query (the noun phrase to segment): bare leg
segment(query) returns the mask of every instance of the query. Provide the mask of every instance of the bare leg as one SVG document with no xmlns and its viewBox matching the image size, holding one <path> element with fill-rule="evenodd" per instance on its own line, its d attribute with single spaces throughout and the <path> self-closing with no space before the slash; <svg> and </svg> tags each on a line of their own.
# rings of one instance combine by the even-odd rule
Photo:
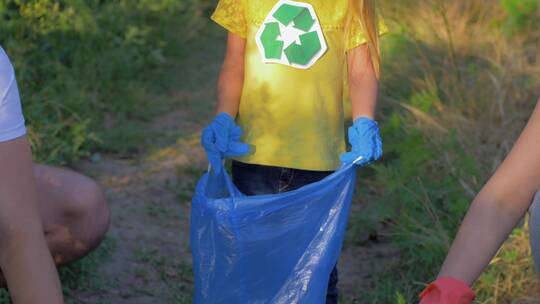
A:
<svg viewBox="0 0 540 304">
<path fill-rule="evenodd" d="M 34 165 L 34 173 L 37 192 L 37 203 L 47 244 L 56 264 L 60 265 L 74 261 L 83 257 L 97 247 L 104 238 L 109 226 L 110 218 L 110 213 L 103 190 L 92 179 L 70 170 L 41 165 Z M 5 286 L 5 280 L 0 273 L 0 286 Z"/>
<path fill-rule="evenodd" d="M 36 179 L 38 202 L 38 207 L 42 218 L 46 239 L 55 261 L 59 265 L 79 259 L 98 246 L 105 236 L 109 225 L 110 215 L 105 196 L 101 188 L 91 179 L 70 170 L 35 164 L 34 169 Z"/>
</svg>

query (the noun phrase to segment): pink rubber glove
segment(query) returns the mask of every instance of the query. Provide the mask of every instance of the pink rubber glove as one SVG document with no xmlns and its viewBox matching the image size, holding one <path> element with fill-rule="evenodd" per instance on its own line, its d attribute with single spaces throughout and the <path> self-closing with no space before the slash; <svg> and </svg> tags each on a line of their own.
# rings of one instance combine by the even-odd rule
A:
<svg viewBox="0 0 540 304">
<path fill-rule="evenodd" d="M 420 296 L 420 304 L 470 304 L 475 300 L 475 295 L 472 289 L 465 283 L 456 279 L 448 277 L 442 277 L 433 282 L 424 289 Z"/>
</svg>

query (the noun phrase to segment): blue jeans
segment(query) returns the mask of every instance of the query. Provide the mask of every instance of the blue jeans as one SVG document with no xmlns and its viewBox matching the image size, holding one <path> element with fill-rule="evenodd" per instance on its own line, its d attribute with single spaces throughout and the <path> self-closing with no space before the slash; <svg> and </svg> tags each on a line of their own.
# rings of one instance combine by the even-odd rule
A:
<svg viewBox="0 0 540 304">
<path fill-rule="evenodd" d="M 302 187 L 305 185 L 316 182 L 333 173 L 332 171 L 313 171 L 258 165 L 249 164 L 233 161 L 232 166 L 232 173 L 233 181 L 237 188 L 244 194 L 249 195 L 275 194 L 294 190 Z M 338 274 L 337 267 L 334 268 L 330 276 L 327 292 L 326 304 L 337 304 L 339 294 L 337 286 L 338 280 Z"/>
</svg>

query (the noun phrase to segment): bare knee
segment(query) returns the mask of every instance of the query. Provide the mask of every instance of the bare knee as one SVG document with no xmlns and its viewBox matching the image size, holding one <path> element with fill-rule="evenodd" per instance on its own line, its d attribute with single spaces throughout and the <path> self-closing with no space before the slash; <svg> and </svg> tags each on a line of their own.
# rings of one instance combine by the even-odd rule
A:
<svg viewBox="0 0 540 304">
<path fill-rule="evenodd" d="M 104 238 L 109 226 L 110 218 L 110 213 L 103 190 L 95 181 L 90 178 L 68 169 L 39 165 L 35 165 L 35 172 L 38 197 L 38 204 L 42 218 L 47 241 L 57 263 L 62 263 L 75 260 L 85 255 L 97 246 Z"/>
<path fill-rule="evenodd" d="M 87 242 L 89 242 L 90 247 L 96 247 L 103 239 L 108 229 L 110 222 L 110 212 L 104 191 L 94 180 L 86 177 L 81 179 L 80 191 L 74 195 L 71 207 L 66 210 L 66 214 L 71 218 L 77 222 L 84 223 L 84 228 L 87 232 Z"/>
<path fill-rule="evenodd" d="M 98 246 L 100 242 L 104 239 L 110 223 L 110 212 L 104 191 L 95 181 L 85 176 L 72 172 L 70 174 L 69 187 L 65 187 L 60 199 L 62 201 L 55 220 L 51 221 L 46 229 L 50 239 L 53 243 L 62 244 L 72 244 L 67 247 L 74 247 L 70 251 L 77 255 L 83 255 Z"/>
</svg>

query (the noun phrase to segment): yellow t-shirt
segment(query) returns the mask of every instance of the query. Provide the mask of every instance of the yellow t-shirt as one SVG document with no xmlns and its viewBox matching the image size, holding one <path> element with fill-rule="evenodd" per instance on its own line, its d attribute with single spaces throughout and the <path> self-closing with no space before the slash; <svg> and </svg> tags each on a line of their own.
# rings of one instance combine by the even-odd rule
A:
<svg viewBox="0 0 540 304">
<path fill-rule="evenodd" d="M 292 2 L 287 0 L 220 0 L 214 13 L 211 18 L 230 32 L 246 39 L 244 84 L 237 121 L 244 132 L 242 141 L 255 147 L 255 153 L 236 159 L 246 163 L 321 171 L 335 170 L 340 165 L 339 156 L 346 148 L 344 125 L 343 100 L 344 74 L 346 76 L 346 51 L 366 42 L 360 23 L 354 24 L 346 41 L 344 31 L 348 0 L 317 0 Z M 326 45 L 327 49 L 313 65 L 306 69 L 279 63 L 264 63 L 265 53 L 261 47 L 261 32 L 268 27 L 269 19 L 275 17 L 284 22 L 291 21 L 287 26 L 298 28 L 286 32 L 291 33 L 301 28 L 306 29 L 313 23 L 311 30 L 318 27 L 322 33 L 323 41 L 310 44 L 314 48 L 320 49 Z M 287 49 L 287 44 L 302 44 L 305 40 L 285 37 L 283 23 L 279 38 L 269 27 L 266 39 L 274 44 L 276 39 L 285 43 L 277 42 L 278 48 Z M 284 4 L 294 6 L 277 13 L 276 8 Z M 281 58 L 293 62 L 291 57 L 283 51 Z M 295 3 L 307 4 L 310 8 L 294 7 Z M 309 57 L 312 53 L 304 49 L 304 53 Z"/>
</svg>

